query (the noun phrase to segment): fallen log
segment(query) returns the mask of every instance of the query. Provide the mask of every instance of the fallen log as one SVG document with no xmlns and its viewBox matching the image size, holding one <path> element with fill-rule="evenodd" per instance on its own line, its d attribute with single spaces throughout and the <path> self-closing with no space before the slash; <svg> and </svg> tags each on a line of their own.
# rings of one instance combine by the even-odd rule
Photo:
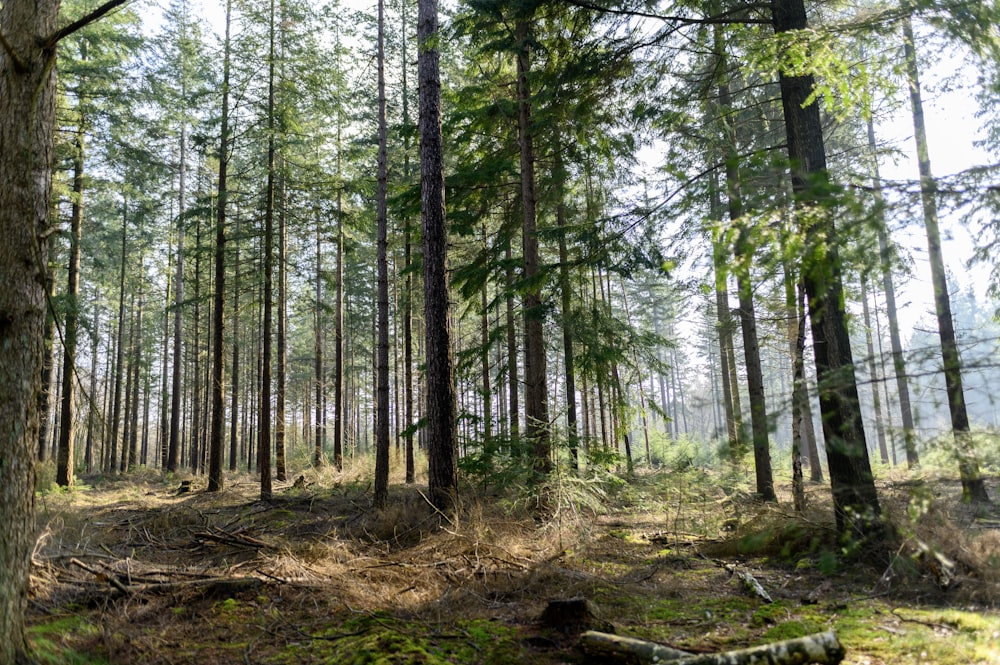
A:
<svg viewBox="0 0 1000 665">
<path fill-rule="evenodd" d="M 606 660 L 624 663 L 631 665 L 640 665 L 648 663 L 662 663 L 693 655 L 691 653 L 648 641 L 595 631 L 587 631 L 581 635 L 581 645 L 585 654 L 595 660 L 602 661 Z"/>
<path fill-rule="evenodd" d="M 829 631 L 745 649 L 713 654 L 691 654 L 654 643 L 590 631 L 581 636 L 581 644 L 585 654 L 596 659 L 608 659 L 636 665 L 654 664 L 679 665 L 835 665 L 843 660 L 845 651 L 833 631 Z"/>
</svg>

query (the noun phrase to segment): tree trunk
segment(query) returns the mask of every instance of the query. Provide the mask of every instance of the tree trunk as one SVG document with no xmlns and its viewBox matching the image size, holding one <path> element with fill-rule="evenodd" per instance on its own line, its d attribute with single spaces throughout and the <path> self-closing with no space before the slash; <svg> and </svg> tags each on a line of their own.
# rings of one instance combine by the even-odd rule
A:
<svg viewBox="0 0 1000 665">
<path fill-rule="evenodd" d="M 414 438 L 413 434 L 414 416 L 413 355 L 413 336 L 412 331 L 413 313 L 412 253 L 411 222 L 408 216 L 404 223 L 404 259 L 405 287 L 403 321 L 404 406 L 405 472 L 405 480 L 407 484 L 415 483 Z M 402 2 L 401 7 L 401 76 L 402 118 L 404 127 L 409 128 L 411 121 L 409 113 L 408 66 L 407 36 L 409 32 L 407 12 L 408 2 Z M 404 164 L 403 173 L 408 185 L 411 177 L 410 158 L 410 131 L 404 134 Z"/>
<path fill-rule="evenodd" d="M 736 241 L 736 250 L 737 264 L 742 264 L 737 273 L 740 310 L 740 319 L 743 336 L 746 368 L 748 393 L 750 401 L 751 421 L 757 494 L 765 501 L 776 501 L 770 457 L 765 393 L 756 325 L 756 318 L 752 294 L 752 287 L 749 281 L 750 250 L 745 235 L 750 232 L 742 227 L 738 232 L 740 237 Z"/>
<path fill-rule="evenodd" d="M 136 310 L 134 327 L 130 335 L 130 357 L 132 375 L 128 414 L 130 421 L 127 443 L 127 457 L 123 442 L 123 457 L 122 470 L 133 470 L 138 462 L 138 432 L 139 394 L 142 347 L 142 324 L 144 300 L 142 290 L 143 286 L 142 281 L 143 277 L 140 273 L 139 300 Z"/>
<path fill-rule="evenodd" d="M 268 101 L 267 110 L 268 145 L 267 156 L 267 180 L 265 198 L 265 220 L 263 258 L 263 317 L 259 419 L 258 463 L 260 476 L 260 499 L 266 501 L 272 499 L 271 454 L 271 433 L 272 351 L 273 347 L 272 330 L 274 211 L 275 195 L 275 124 L 274 120 L 275 38 L 275 2 L 271 0 L 270 5 Z"/>
<path fill-rule="evenodd" d="M 806 320 L 804 288 L 799 274 L 796 274 L 791 265 L 783 265 L 785 293 L 785 301 L 788 320 L 788 334 L 789 350 L 792 361 L 793 384 L 792 391 L 792 411 L 793 427 L 798 429 L 800 464 L 805 458 L 810 468 L 810 481 L 819 483 L 823 480 L 822 469 L 817 446 L 809 390 L 805 372 L 805 330 Z"/>
<path fill-rule="evenodd" d="M 99 413 L 95 413 L 98 407 L 97 390 L 97 361 L 99 349 L 98 332 L 100 325 L 97 303 L 99 297 L 95 294 L 94 303 L 94 319 L 92 324 L 91 341 L 91 355 L 88 410 L 87 419 L 87 430 L 84 457 L 86 474 L 93 473 L 95 445 L 95 422 L 101 417 Z"/>
<path fill-rule="evenodd" d="M 638 377 L 636 389 L 639 393 L 639 416 L 642 421 L 642 433 L 646 451 L 646 466 L 652 469 L 653 463 L 653 459 L 649 449 L 649 423 L 646 417 L 646 393 L 643 387 L 641 366 L 639 364 L 639 355 L 633 347 L 632 352 L 632 362 L 637 369 Z M 622 305 L 625 309 L 625 322 L 630 329 L 632 326 L 632 313 L 628 303 L 628 293 L 625 289 L 625 279 L 620 275 L 618 275 L 619 280 L 618 285 L 621 289 L 622 293 Z"/>
<path fill-rule="evenodd" d="M 872 327 L 868 297 L 868 290 L 867 275 L 862 271 L 861 278 L 861 293 L 867 353 L 867 362 L 869 371 L 873 402 L 878 447 L 880 452 L 881 461 L 884 465 L 889 463 L 889 456 L 883 422 L 880 393 L 878 389 L 880 382 L 878 374 L 872 335 Z"/>
<path fill-rule="evenodd" d="M 483 445 L 487 448 L 492 447 L 493 439 L 493 414 L 490 355 L 490 335 L 488 297 L 488 280 L 484 280 L 480 290 L 480 339 L 481 349 L 480 354 L 482 381 L 483 415 Z M 484 223 L 483 227 L 484 241 L 484 250 L 489 241 Z"/>
<path fill-rule="evenodd" d="M 803 262 L 803 282 L 808 296 L 815 358 L 820 388 L 820 402 L 837 527 L 839 531 L 864 535 L 877 530 L 880 511 L 865 440 L 843 300 L 840 259 L 834 222 L 830 214 L 819 214 L 812 222 L 801 221 L 806 226 L 807 258 L 824 251 L 823 260 Z M 815 100 L 806 105 L 814 89 L 813 76 L 791 76 L 781 71 L 779 78 L 794 193 L 801 211 L 826 196 L 828 176 L 819 107 Z M 804 0 L 776 0 L 772 5 L 772 22 L 776 34 L 808 28 Z"/>
<path fill-rule="evenodd" d="M 805 510 L 805 494 L 802 461 L 806 451 L 802 402 L 808 399 L 805 381 L 804 363 L 805 325 L 804 315 L 800 317 L 799 313 L 802 293 L 799 282 L 798 285 L 787 262 L 783 262 L 783 277 L 787 323 L 787 335 L 792 368 L 792 402 L 791 406 L 792 432 L 792 481 L 793 507 L 797 513 Z"/>
<path fill-rule="evenodd" d="M 609 436 L 607 422 L 607 402 L 605 398 L 605 389 L 607 372 L 603 364 L 598 364 L 596 372 L 597 393 L 598 401 L 598 412 L 600 427 L 602 450 L 607 451 L 609 448 Z M 592 265 L 591 270 L 591 284 L 593 307 L 598 308 L 597 287 L 598 277 L 596 271 Z M 588 219 L 592 218 L 588 213 Z M 603 299 L 599 302 L 603 303 Z"/>
<path fill-rule="evenodd" d="M 149 416 L 152 391 L 152 380 L 151 373 L 148 368 L 144 368 L 142 374 L 143 378 L 142 385 L 143 392 L 142 407 L 143 412 L 142 416 L 142 420 L 140 452 L 141 452 L 138 463 L 143 466 L 149 466 L 150 420 Z"/>
<path fill-rule="evenodd" d="M 109 405 L 112 368 L 113 364 L 110 360 L 112 350 L 111 345 L 114 338 L 112 318 L 109 316 L 105 338 L 107 341 L 102 385 L 101 424 L 100 438 L 102 443 L 99 466 L 102 471 L 107 472 L 110 466 L 108 444 Z"/>
<path fill-rule="evenodd" d="M 63 487 L 72 486 L 74 473 L 74 430 L 75 420 L 74 409 L 76 373 L 75 369 L 79 314 L 80 248 L 82 233 L 84 179 L 84 157 L 85 115 L 81 107 L 75 138 L 74 155 L 73 199 L 71 217 L 70 250 L 66 296 L 66 311 L 63 335 L 63 381 L 59 441 L 57 449 L 57 484 Z"/>
<path fill-rule="evenodd" d="M 726 266 L 727 248 L 720 238 L 712 237 L 713 264 L 715 281 L 716 327 L 719 343 L 720 371 L 729 450 L 734 461 L 738 453 L 740 445 L 741 415 L 737 406 L 739 388 L 730 380 L 730 358 L 733 354 L 732 323 L 729 301 L 728 282 L 728 272 Z M 712 210 L 712 219 L 721 222 L 722 216 L 722 205 L 717 173 L 714 169 L 709 173 L 710 181 L 710 206 Z M 664 381 L 661 374 L 660 383 L 662 409 L 667 413 Z"/>
<path fill-rule="evenodd" d="M 337 169 L 338 181 L 341 185 L 338 189 L 336 206 L 338 230 L 336 274 L 337 289 L 335 308 L 334 394 L 335 410 L 333 452 L 334 464 L 338 472 L 343 470 L 343 458 L 345 430 L 347 424 L 346 403 L 344 391 L 345 342 L 344 335 L 344 248 L 345 239 L 342 203 L 342 166 L 341 119 L 338 113 L 337 142 Z M 326 422 L 326 412 L 323 408 L 323 426 Z"/>
<path fill-rule="evenodd" d="M 559 272 L 559 283 L 561 302 L 563 355 L 567 413 L 566 418 L 568 443 L 572 460 L 573 468 L 579 470 L 580 466 L 578 451 L 578 431 L 576 401 L 576 381 L 573 336 L 572 292 L 570 283 L 569 258 L 567 243 L 567 217 L 565 197 L 565 187 L 568 176 L 563 159 L 562 134 L 557 132 L 555 149 L 553 173 L 556 183 L 556 225 L 558 230 Z M 649 457 L 647 444 L 647 458 Z"/>
<path fill-rule="evenodd" d="M 174 327 L 170 430 L 167 459 L 167 472 L 176 473 L 180 465 L 180 453 L 182 397 L 183 333 L 182 307 L 184 298 L 183 271 L 186 198 L 186 124 L 182 124 L 180 138 L 179 181 L 178 191 L 177 244 L 174 283 Z"/>
<path fill-rule="evenodd" d="M 278 481 L 286 481 L 287 431 L 287 236 L 287 161 L 282 144 L 279 148 L 278 200 L 278 252 L 277 261 L 278 295 L 276 343 L 275 392 L 274 438 L 275 442 L 275 476 Z M 281 0 L 278 27 L 280 31 L 280 59 L 281 67 L 279 89 L 283 89 L 285 80 L 284 68 L 286 60 L 286 0 Z M 287 130 L 285 118 L 287 100 L 282 99 L 279 119 L 280 125 L 279 129 L 283 137 Z"/>
<path fill-rule="evenodd" d="M 122 405 L 122 375 L 125 365 L 124 357 L 125 339 L 125 286 L 127 231 L 127 212 L 128 201 L 126 197 L 123 201 L 122 234 L 120 261 L 118 326 L 116 338 L 116 352 L 113 405 L 112 409 L 110 439 L 108 447 L 109 452 L 105 472 L 116 473 L 118 469 L 118 448 L 120 429 Z"/>
<path fill-rule="evenodd" d="M 224 404 L 225 386 L 225 330 L 225 271 L 226 219 L 228 199 L 229 121 L 230 44 L 231 0 L 226 1 L 220 141 L 218 175 L 218 205 L 215 232 L 213 317 L 211 429 L 209 447 L 208 491 L 221 491 L 224 485 L 223 472 L 225 414 Z M 233 373 L 237 370 L 234 357 Z"/>
<path fill-rule="evenodd" d="M 315 393 L 314 440 L 313 466 L 317 468 L 321 466 L 323 462 L 324 433 L 322 413 L 324 389 L 321 298 L 322 294 L 322 247 L 320 218 L 317 212 L 315 235 L 316 246 L 315 251 L 315 295 L 314 318 L 314 389 Z"/>
<path fill-rule="evenodd" d="M 946 389 L 963 492 L 963 501 L 982 504 L 990 503 L 971 438 L 969 422 L 962 382 L 961 367 L 942 252 L 936 197 L 936 185 L 932 174 L 923 113 L 918 67 L 914 45 L 914 37 L 910 19 L 907 15 L 903 20 L 904 54 L 909 86 L 921 185 L 921 196 L 928 247 L 928 257 L 931 269 L 936 315 L 939 331 Z"/>
<path fill-rule="evenodd" d="M 400 341 L 400 292 L 399 258 L 394 247 L 392 254 L 391 269 L 389 286 L 390 286 L 391 339 L 392 343 L 390 351 L 392 362 L 391 372 L 392 382 L 391 400 L 393 405 L 392 410 L 391 436 L 395 452 L 395 460 L 399 461 L 401 452 L 402 402 L 400 359 L 401 346 Z"/>
<path fill-rule="evenodd" d="M 733 106 L 728 80 L 724 79 L 719 82 L 719 109 L 723 137 L 722 154 L 725 172 L 728 209 L 730 223 L 736 226 L 734 245 L 735 268 L 750 408 L 757 494 L 766 501 L 776 501 L 770 457 L 766 403 L 751 280 L 753 260 L 753 247 L 747 221 L 742 219 L 744 213 L 739 162 L 739 146 L 735 128 L 732 124 Z M 725 62 L 721 26 L 714 26 L 715 45 L 722 77 L 728 76 Z"/>
<path fill-rule="evenodd" d="M 455 392 L 449 309 L 449 293 L 447 267 L 447 236 L 441 125 L 440 82 L 438 12 L 438 0 L 419 0 L 417 34 L 418 43 L 419 117 L 424 274 L 427 399 L 427 432 L 430 500 L 439 510 L 453 511 L 457 493 Z"/>
<path fill-rule="evenodd" d="M 135 333 L 136 329 L 135 316 L 137 311 L 135 293 L 131 293 L 128 309 L 128 337 L 127 346 L 122 342 L 125 349 L 124 368 L 125 376 L 122 415 L 121 451 L 117 462 L 120 472 L 124 474 L 130 470 L 128 455 L 132 423 L 131 419 L 134 372 L 136 365 L 133 358 L 135 343 Z"/>
<path fill-rule="evenodd" d="M 191 419 L 189 454 L 189 464 L 192 474 L 204 473 L 202 462 L 201 433 L 204 426 L 202 419 L 201 396 L 203 385 L 201 370 L 201 301 L 202 217 L 198 214 L 195 225 L 195 251 L 194 256 L 192 336 L 189 352 L 193 362 L 192 376 Z"/>
<path fill-rule="evenodd" d="M 275 370 L 275 414 L 274 419 L 275 441 L 275 475 L 277 480 L 284 481 L 287 475 L 286 465 L 287 451 L 287 297 L 287 278 L 286 259 L 287 243 L 284 194 L 282 195 L 279 211 L 278 250 L 277 270 L 278 284 L 277 329 L 275 342 L 277 355 Z M 283 191 L 285 177 L 282 173 L 280 183 Z"/>
<path fill-rule="evenodd" d="M 234 246 L 234 273 L 232 303 L 232 386 L 230 412 L 229 452 L 230 456 L 229 465 L 229 471 L 236 472 L 238 465 L 238 443 L 244 439 L 238 435 L 238 426 L 240 422 L 240 411 L 246 412 L 246 408 L 240 410 L 240 339 L 239 312 L 241 275 L 240 256 L 240 215 L 237 209 L 235 234 L 237 240 Z"/>
<path fill-rule="evenodd" d="M 520 424 L 519 405 L 519 382 L 517 336 L 515 313 L 514 286 L 515 278 L 512 251 L 512 238 L 507 238 L 505 249 L 506 279 L 505 283 L 507 295 L 506 302 L 506 337 L 508 373 L 508 410 L 510 434 L 510 439 L 515 442 L 519 437 Z"/>
<path fill-rule="evenodd" d="M 34 526 L 34 488 L 39 436 L 39 404 L 44 353 L 47 267 L 38 258 L 48 256 L 49 212 L 51 196 L 52 148 L 55 107 L 55 50 L 46 37 L 56 29 L 59 2 L 55 0 L 5 0 L 0 11 L 0 34 L 6 39 L 0 52 L 0 239 L 0 361 L 0 450 L 4 461 L 0 468 L 0 566 L 4 581 L 0 586 L 0 663 L 23 663 L 29 661 L 23 621 L 28 599 L 30 557 L 36 534 Z"/>
<path fill-rule="evenodd" d="M 54 337 L 55 333 L 55 317 L 51 307 L 47 307 L 44 337 L 44 356 L 41 381 L 41 388 L 38 399 L 38 412 L 40 421 L 37 450 L 38 460 L 44 462 L 49 456 L 50 425 L 52 420 L 49 416 L 52 394 L 54 387 L 55 355 Z M 45 274 L 45 288 L 49 303 L 55 299 L 55 284 L 54 265 L 57 243 L 48 243 L 47 260 Z"/>
<path fill-rule="evenodd" d="M 169 420 L 169 370 L 170 336 L 170 301 L 173 260 L 173 253 L 169 250 L 172 246 L 172 237 L 168 233 L 167 246 L 168 263 L 165 273 L 166 280 L 163 304 L 163 332 L 161 352 L 161 363 L 159 407 L 159 423 L 157 436 L 158 452 L 158 462 L 161 469 L 166 471 L 168 458 Z"/>
<path fill-rule="evenodd" d="M 876 221 L 880 252 L 880 262 L 883 289 L 886 301 L 886 310 L 889 323 L 890 341 L 903 433 L 908 468 L 912 469 L 919 464 L 919 456 L 916 448 L 915 431 L 899 326 L 892 272 L 891 249 L 884 215 L 881 211 L 884 206 L 884 200 L 876 153 L 876 141 L 873 121 L 870 113 L 867 119 L 868 144 L 873 166 L 872 171 L 873 191 L 876 205 L 879 211 Z"/>
<path fill-rule="evenodd" d="M 374 505 L 377 510 L 385 509 L 388 502 L 389 442 L 389 334 L 388 259 L 387 255 L 388 231 L 387 208 L 388 186 L 386 103 L 384 67 L 385 63 L 384 44 L 384 0 L 377 0 L 377 57 L 378 117 L 377 197 L 377 333 L 376 420 L 375 435 L 376 457 L 375 462 Z"/>
<path fill-rule="evenodd" d="M 544 336 L 544 311 L 541 301 L 541 287 L 538 282 L 539 252 L 536 212 L 534 139 L 531 116 L 531 93 L 529 85 L 531 38 L 529 24 L 531 17 L 517 19 L 515 35 L 518 44 L 517 61 L 518 131 L 520 150 L 520 172 L 523 221 L 522 235 L 524 268 L 525 370 L 525 391 L 526 435 L 533 448 L 533 462 L 537 474 L 547 474 L 551 468 L 546 376 L 546 360 Z"/>
</svg>

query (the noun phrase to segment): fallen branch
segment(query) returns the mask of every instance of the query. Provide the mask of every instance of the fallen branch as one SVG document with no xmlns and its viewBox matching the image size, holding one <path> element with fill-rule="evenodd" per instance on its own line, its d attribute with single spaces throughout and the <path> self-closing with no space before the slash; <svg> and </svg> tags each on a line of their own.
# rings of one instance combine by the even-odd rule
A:
<svg viewBox="0 0 1000 665">
<path fill-rule="evenodd" d="M 938 629 L 950 632 L 958 632 L 957 628 L 945 624 L 926 621 L 914 618 L 905 617 L 898 613 L 898 608 L 892 610 L 892 614 L 898 618 L 902 622 L 913 623 L 934 629 Z"/>
<path fill-rule="evenodd" d="M 772 598 L 756 578 L 751 573 L 744 571 L 739 571 L 737 574 L 746 589 L 769 604 L 773 602 Z"/>
<path fill-rule="evenodd" d="M 127 595 L 130 593 L 130 589 L 125 585 L 113 574 L 110 575 L 100 571 L 86 564 L 75 558 L 71 558 L 68 564 L 74 565 L 95 576 L 100 581 L 106 581 L 114 588 Z"/>
<path fill-rule="evenodd" d="M 216 529 L 196 532 L 193 534 L 196 539 L 205 540 L 241 547 L 259 548 L 270 549 L 271 547 L 268 543 L 239 532 L 229 532 Z"/>
<path fill-rule="evenodd" d="M 142 582 L 125 584 L 113 571 L 104 572 L 73 558 L 68 563 L 76 566 L 93 575 L 99 584 L 105 582 L 124 595 L 143 594 L 160 594 L 195 588 L 202 589 L 204 594 L 208 596 L 225 598 L 232 597 L 238 593 L 258 590 L 263 585 L 263 581 L 255 577 L 212 577 L 175 581 L 157 581 L 144 577 L 135 578 L 132 582 Z"/>
<path fill-rule="evenodd" d="M 821 665 L 835 665 L 843 659 L 845 651 L 833 631 L 829 631 L 751 648 L 714 654 L 693 655 L 655 643 L 592 632 L 584 633 L 581 639 L 584 652 L 589 656 L 638 665 L 649 663 L 676 665 L 804 665 L 810 663 Z"/>
</svg>

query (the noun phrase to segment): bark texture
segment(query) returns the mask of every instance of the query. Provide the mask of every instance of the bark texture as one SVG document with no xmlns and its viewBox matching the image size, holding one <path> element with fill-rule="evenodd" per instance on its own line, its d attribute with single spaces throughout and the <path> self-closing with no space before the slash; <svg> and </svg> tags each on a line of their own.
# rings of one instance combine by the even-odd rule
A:
<svg viewBox="0 0 1000 665">
<path fill-rule="evenodd" d="M 209 491 L 220 491 L 225 483 L 222 475 L 225 418 L 224 401 L 225 359 L 224 336 L 225 306 L 225 267 L 226 221 L 228 194 L 229 95 L 230 63 L 230 36 L 231 0 L 227 0 L 226 8 L 226 20 L 224 50 L 224 67 L 222 87 L 222 107 L 218 177 L 218 208 L 217 213 L 214 264 L 215 277 L 213 306 L 212 386 L 211 426 L 209 448 Z M 238 371 L 235 363 L 232 371 Z"/>
<path fill-rule="evenodd" d="M 667 663 L 671 665 L 804 665 L 810 663 L 825 665 L 835 665 L 843 660 L 845 651 L 833 631 L 824 632 L 745 649 L 715 654 L 703 654 L 693 655 L 654 643 L 590 631 L 582 636 L 581 641 L 585 653 L 604 662 L 611 660 L 632 663 Z"/>
<path fill-rule="evenodd" d="M 418 4 L 418 74 L 419 84 L 422 226 L 423 230 L 427 392 L 427 432 L 429 488 L 431 501 L 441 510 L 452 510 L 457 486 L 455 400 L 447 267 L 447 231 L 445 221 L 445 199 L 441 124 L 439 51 L 436 44 L 438 37 L 438 4 L 436 0 L 421 0 Z"/>
<path fill-rule="evenodd" d="M 522 236 L 525 290 L 524 302 L 525 320 L 525 408 L 527 437 L 532 444 L 535 469 L 545 475 L 551 468 L 546 376 L 546 361 L 544 337 L 544 310 L 541 300 L 541 288 L 538 282 L 539 262 L 539 245 L 537 231 L 533 136 L 531 114 L 531 92 L 528 78 L 530 71 L 530 38 L 529 19 L 519 19 L 516 25 L 515 32 L 519 47 L 517 58 L 517 87 L 519 112 L 518 129 L 520 149 L 521 187 L 523 222 Z"/>
<path fill-rule="evenodd" d="M 174 301 L 173 362 L 171 380 L 171 403 L 170 430 L 167 457 L 167 471 L 176 473 L 180 465 L 181 414 L 182 408 L 183 325 L 182 308 L 184 300 L 184 236 L 185 228 L 184 215 L 186 207 L 185 195 L 186 159 L 186 126 L 182 125 L 180 137 L 180 148 L 177 231 L 178 231 L 174 282 Z"/>
<path fill-rule="evenodd" d="M 84 155 L 85 121 L 84 112 L 81 108 L 75 139 L 74 156 L 73 200 L 71 218 L 70 245 L 66 298 L 66 314 L 63 335 L 63 377 L 59 440 L 57 450 L 57 483 L 64 488 L 72 485 L 74 476 L 75 384 L 76 374 L 75 369 L 79 315 L 79 296 L 84 179 Z"/>
<path fill-rule="evenodd" d="M 378 1 L 377 67 L 378 91 L 378 134 L 379 140 L 377 173 L 377 368 L 376 391 L 377 395 L 376 414 L 376 456 L 374 504 L 377 509 L 385 509 L 388 501 L 389 451 L 389 349 L 387 227 L 387 198 L 388 194 L 387 179 L 387 131 L 384 62 L 384 1 Z"/>
<path fill-rule="evenodd" d="M 404 221 L 404 255 L 405 293 L 403 301 L 403 325 L 404 403 L 405 477 L 407 485 L 415 482 L 415 471 L 413 425 L 414 419 L 412 307 L 413 302 L 412 253 L 411 222 L 409 218 Z M 402 3 L 400 17 L 402 24 L 401 36 L 402 112 L 403 124 L 406 128 L 412 126 L 409 111 L 408 76 L 408 59 L 407 38 L 408 30 L 407 3 Z M 404 137 L 403 158 L 404 162 L 403 173 L 408 183 L 411 177 L 410 158 L 410 135 L 408 131 Z"/>
<path fill-rule="evenodd" d="M 272 499 L 272 471 L 271 467 L 272 429 L 271 413 L 273 345 L 272 335 L 273 265 L 275 180 L 275 85 L 275 2 L 270 0 L 270 27 L 268 105 L 268 126 L 267 177 L 265 205 L 263 261 L 263 308 L 259 420 L 258 463 L 260 475 L 260 498 L 266 501 Z"/>
<path fill-rule="evenodd" d="M 55 107 L 54 49 L 46 38 L 55 31 L 59 2 L 51 0 L 5 0 L 0 11 L 0 148 L 0 270 L 0 525 L 0 569 L 4 578 L 0 588 L 0 663 L 14 663 L 27 660 L 23 620 L 27 602 L 31 549 L 34 539 L 33 519 L 35 468 L 38 451 L 39 414 L 38 410 L 44 352 L 46 266 L 48 217 L 51 189 L 52 144 Z"/>
</svg>

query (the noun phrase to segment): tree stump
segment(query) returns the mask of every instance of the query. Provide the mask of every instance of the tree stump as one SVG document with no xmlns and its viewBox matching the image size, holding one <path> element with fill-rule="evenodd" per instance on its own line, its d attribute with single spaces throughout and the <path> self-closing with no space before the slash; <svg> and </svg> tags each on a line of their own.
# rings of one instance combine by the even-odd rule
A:
<svg viewBox="0 0 1000 665">
<path fill-rule="evenodd" d="M 610 633 L 614 631 L 612 624 L 600 618 L 596 606 L 586 598 L 576 596 L 576 598 L 552 600 L 548 604 L 538 620 L 544 627 L 564 633 L 580 633 L 590 630 L 595 630 Z"/>
</svg>

